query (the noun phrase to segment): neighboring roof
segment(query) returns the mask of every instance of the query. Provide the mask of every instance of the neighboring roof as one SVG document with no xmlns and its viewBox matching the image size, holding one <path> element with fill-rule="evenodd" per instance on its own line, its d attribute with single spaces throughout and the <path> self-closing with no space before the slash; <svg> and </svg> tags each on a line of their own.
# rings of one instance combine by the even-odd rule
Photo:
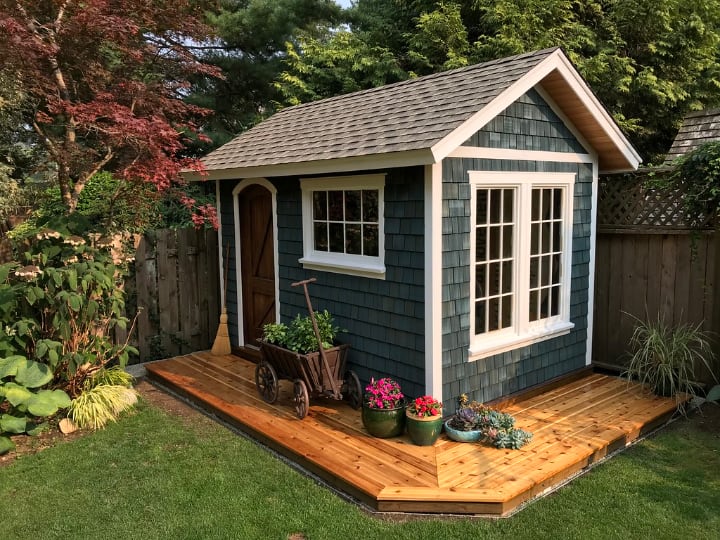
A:
<svg viewBox="0 0 720 540">
<path fill-rule="evenodd" d="M 600 168 L 606 170 L 634 170 L 641 160 L 638 155 L 561 50 L 554 48 L 515 56 L 296 106 L 282 110 L 206 156 L 203 161 L 211 179 L 234 178 L 358 170 L 374 167 L 437 163 L 529 89 L 539 83 L 564 112 L 600 159 Z"/>
<path fill-rule="evenodd" d="M 689 114 L 684 118 L 683 123 L 666 157 L 665 163 L 668 164 L 681 156 L 694 150 L 702 144 L 716 140 L 720 140 L 720 109 L 710 109 Z"/>
</svg>

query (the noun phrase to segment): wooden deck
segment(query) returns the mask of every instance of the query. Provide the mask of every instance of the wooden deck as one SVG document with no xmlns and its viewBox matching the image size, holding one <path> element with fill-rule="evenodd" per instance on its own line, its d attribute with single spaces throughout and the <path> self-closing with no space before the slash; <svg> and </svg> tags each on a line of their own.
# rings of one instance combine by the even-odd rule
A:
<svg viewBox="0 0 720 540">
<path fill-rule="evenodd" d="M 610 453 L 624 447 L 644 433 L 667 421 L 676 406 L 673 400 L 653 397 L 615 377 L 593 374 L 547 392 L 509 404 L 503 409 L 516 417 L 516 426 L 534 432 L 532 442 L 520 450 L 500 450 L 470 443 L 454 443 L 443 435 L 433 447 L 416 447 L 404 436 L 388 440 L 373 438 L 362 427 L 360 413 L 344 403 L 328 399 L 312 400 L 308 416 L 302 420 L 295 418 L 292 400 L 292 382 L 281 381 L 280 399 L 272 406 L 259 399 L 254 382 L 254 364 L 235 356 L 216 357 L 205 351 L 147 365 L 150 378 L 187 397 L 318 476 L 331 485 L 349 494 L 377 511 L 507 515 L 523 503 L 556 486 Z"/>
</svg>

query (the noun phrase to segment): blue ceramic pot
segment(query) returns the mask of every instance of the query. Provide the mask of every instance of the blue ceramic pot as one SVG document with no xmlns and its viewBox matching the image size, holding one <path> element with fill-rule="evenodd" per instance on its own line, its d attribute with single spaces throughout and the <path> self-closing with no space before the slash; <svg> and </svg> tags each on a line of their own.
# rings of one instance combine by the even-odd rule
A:
<svg viewBox="0 0 720 540">
<path fill-rule="evenodd" d="M 478 442 L 482 437 L 482 431 L 478 430 L 464 431 L 455 429 L 449 426 L 447 421 L 444 425 L 445 431 L 449 438 L 455 441 L 460 442 Z"/>
</svg>

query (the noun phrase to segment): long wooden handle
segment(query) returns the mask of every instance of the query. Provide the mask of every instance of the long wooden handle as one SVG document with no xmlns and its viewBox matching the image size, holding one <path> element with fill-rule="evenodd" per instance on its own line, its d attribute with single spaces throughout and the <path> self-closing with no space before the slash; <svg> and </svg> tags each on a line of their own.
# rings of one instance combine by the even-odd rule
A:
<svg viewBox="0 0 720 540">
<path fill-rule="evenodd" d="M 296 282 L 291 284 L 292 287 L 302 286 L 307 284 L 317 282 L 316 278 L 313 277 L 302 281 Z"/>
</svg>

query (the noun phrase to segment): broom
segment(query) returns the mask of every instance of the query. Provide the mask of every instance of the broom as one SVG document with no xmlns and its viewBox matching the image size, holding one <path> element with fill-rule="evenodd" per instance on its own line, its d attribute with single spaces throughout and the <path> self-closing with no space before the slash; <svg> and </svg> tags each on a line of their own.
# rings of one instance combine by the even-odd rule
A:
<svg viewBox="0 0 720 540">
<path fill-rule="evenodd" d="M 226 308 L 226 301 L 228 277 L 229 251 L 230 246 L 227 244 L 224 269 L 223 302 L 219 325 L 214 343 L 211 350 L 211 354 L 217 356 L 229 355 L 231 352 L 231 347 L 228 326 L 228 318 Z"/>
</svg>

